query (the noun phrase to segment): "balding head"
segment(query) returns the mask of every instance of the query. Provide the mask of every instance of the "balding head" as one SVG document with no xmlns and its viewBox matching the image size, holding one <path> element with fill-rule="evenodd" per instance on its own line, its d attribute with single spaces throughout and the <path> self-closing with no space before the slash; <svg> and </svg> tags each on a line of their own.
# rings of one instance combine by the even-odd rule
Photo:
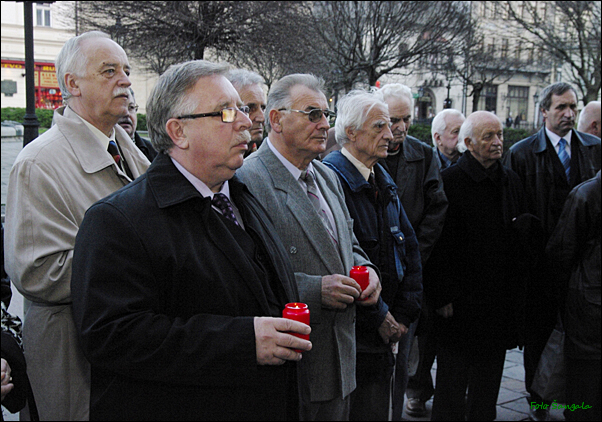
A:
<svg viewBox="0 0 602 422">
<path fill-rule="evenodd" d="M 598 137 L 599 139 L 601 136 L 601 101 L 590 101 L 584 108 L 581 112 L 579 119 L 578 126 L 578 131 L 588 133 Z"/>
<path fill-rule="evenodd" d="M 471 153 L 485 168 L 489 167 L 502 157 L 503 149 L 503 130 L 502 123 L 496 115 L 490 112 L 484 111 L 477 111 L 468 116 L 462 125 L 459 135 L 459 139 L 463 141 L 466 147 Z"/>
</svg>

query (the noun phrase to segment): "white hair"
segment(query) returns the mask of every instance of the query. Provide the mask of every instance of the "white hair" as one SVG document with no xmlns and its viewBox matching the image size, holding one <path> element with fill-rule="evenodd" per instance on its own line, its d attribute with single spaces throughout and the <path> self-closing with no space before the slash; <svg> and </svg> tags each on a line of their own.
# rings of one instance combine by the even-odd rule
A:
<svg viewBox="0 0 602 422">
<path fill-rule="evenodd" d="M 440 112 L 433 118 L 431 130 L 433 145 L 436 147 L 435 133 L 443 134 L 447 128 L 447 116 L 456 116 L 464 118 L 464 115 L 460 111 L 453 109 L 445 109 Z"/>
<path fill-rule="evenodd" d="M 413 97 L 411 89 L 407 86 L 399 83 L 394 83 L 385 85 L 380 89 L 375 92 L 379 95 L 384 102 L 387 98 L 392 97 L 400 99 L 407 99 L 410 103 L 411 110 L 413 109 L 414 103 Z"/>
<path fill-rule="evenodd" d="M 371 110 L 375 107 L 381 107 L 385 110 L 389 110 L 387 104 L 378 96 L 373 92 L 369 92 L 362 90 L 352 90 L 341 98 L 337 103 L 337 118 L 335 124 L 335 135 L 337 143 L 342 146 L 350 141 L 346 133 L 346 128 L 351 127 L 358 131 L 363 126 Z"/>
</svg>

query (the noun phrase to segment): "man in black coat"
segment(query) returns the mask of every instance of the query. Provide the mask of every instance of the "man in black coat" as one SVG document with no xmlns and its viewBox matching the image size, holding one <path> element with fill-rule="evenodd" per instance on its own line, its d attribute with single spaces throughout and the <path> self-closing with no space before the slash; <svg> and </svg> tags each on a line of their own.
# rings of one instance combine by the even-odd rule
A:
<svg viewBox="0 0 602 422">
<path fill-rule="evenodd" d="M 250 120 L 237 92 L 224 75 L 228 66 L 193 60 L 170 68 L 161 76 L 148 101 L 149 129 L 153 143 L 159 154 L 146 174 L 127 187 L 94 204 L 87 212 L 76 240 L 73 262 L 72 289 L 74 319 L 82 347 L 92 369 L 91 420 L 269 420 L 298 419 L 298 395 L 295 362 L 311 347 L 311 342 L 295 337 L 292 333 L 309 334 L 310 326 L 280 317 L 285 304 L 299 299 L 289 258 L 263 207 L 233 175 L 243 162 L 243 156 L 248 147 Z"/>
<path fill-rule="evenodd" d="M 600 138 L 574 130 L 577 107 L 577 92 L 568 84 L 560 82 L 547 86 L 540 94 L 541 101 L 540 106 L 546 124 L 537 133 L 513 145 L 504 159 L 504 163 L 518 174 L 524 187 L 528 205 L 528 212 L 538 217 L 543 223 L 543 234 L 537 250 L 537 261 L 531 273 L 527 296 L 527 314 L 526 319 L 529 323 L 526 334 L 524 356 L 526 390 L 531 394 L 527 402 L 547 403 L 530 389 L 541 354 L 557 320 L 561 283 L 551 265 L 546 259 L 544 249 L 550 235 L 554 231 L 567 197 L 572 188 L 584 181 L 593 178 L 601 167 L 601 143 Z M 539 409 L 531 417 L 536 420 L 548 418 L 547 410 Z"/>
<path fill-rule="evenodd" d="M 491 112 L 479 111 L 470 115 L 463 124 L 459 136 L 468 148 L 455 165 L 443 171 L 442 175 L 449 206 L 443 232 L 425 268 L 425 289 L 439 317 L 434 325 L 438 343 L 436 388 L 431 420 L 494 420 L 496 416 L 496 404 L 502 375 L 506 349 L 517 347 L 519 339 L 522 274 L 520 251 L 512 226 L 514 219 L 524 213 L 526 206 L 520 181 L 516 174 L 502 165 L 503 133 L 502 122 Z"/>
<path fill-rule="evenodd" d="M 404 85 L 395 83 L 386 85 L 376 93 L 388 104 L 393 140 L 389 145 L 387 158 L 379 160 L 395 181 L 400 199 L 418 239 L 422 265 L 426 263 L 433 247 L 440 236 L 447 208 L 447 204 L 440 173 L 439 159 L 430 146 L 407 134 L 412 120 L 413 100 L 411 89 Z M 411 345 L 418 323 L 416 322 L 409 327 L 407 335 L 403 337 L 399 344 L 393 399 L 393 420 L 401 420 L 404 404 L 404 395 L 408 380 L 408 371 L 404 368 L 407 364 Z"/>
<path fill-rule="evenodd" d="M 138 118 L 137 116 L 138 106 L 136 103 L 134 92 L 130 86 L 128 97 L 128 115 L 121 117 L 118 123 L 132 139 L 140 151 L 147 157 L 151 163 L 157 155 L 157 152 L 154 148 L 149 140 L 140 136 L 138 132 L 136 131 Z"/>
</svg>

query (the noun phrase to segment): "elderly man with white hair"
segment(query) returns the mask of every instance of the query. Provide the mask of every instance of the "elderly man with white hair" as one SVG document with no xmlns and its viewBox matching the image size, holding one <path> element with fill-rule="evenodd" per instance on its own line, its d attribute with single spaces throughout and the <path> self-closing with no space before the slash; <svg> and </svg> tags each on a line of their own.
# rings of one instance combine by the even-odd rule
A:
<svg viewBox="0 0 602 422">
<path fill-rule="evenodd" d="M 492 112 L 478 111 L 469 116 L 462 125 L 459 136 L 468 148 L 455 165 L 441 172 L 449 205 L 445 227 L 425 269 L 425 292 L 438 314 L 435 329 L 438 345 L 436 387 L 431 420 L 494 420 L 496 416 L 496 405 L 503 369 L 506 349 L 515 348 L 519 341 L 521 296 L 523 283 L 523 258 L 519 240 L 512 229 L 513 220 L 525 212 L 526 204 L 519 176 L 501 164 L 503 148 L 503 123 Z"/>
<path fill-rule="evenodd" d="M 342 149 L 326 156 L 322 163 L 334 170 L 340 181 L 344 191 L 346 205 L 354 222 L 353 230 L 362 248 L 381 271 L 382 298 L 374 308 L 358 308 L 356 324 L 357 356 L 357 388 L 351 395 L 350 420 L 388 420 L 390 383 L 394 368 L 394 359 L 390 344 L 398 341 L 407 334 L 408 328 L 419 316 L 422 296 L 421 263 L 417 239 L 399 199 L 396 185 L 391 177 L 377 161 L 387 156 L 389 145 L 393 137 L 389 125 L 388 106 L 375 94 L 360 90 L 348 92 L 338 103 L 338 117 L 335 125 L 336 139 Z"/>
<path fill-rule="evenodd" d="M 433 145 L 437 150 L 441 165 L 442 170 L 456 163 L 462 153 L 458 148 L 458 137 L 461 126 L 465 119 L 464 115 L 460 111 L 453 109 L 445 109 L 437 114 L 433 120 L 431 130 Z"/>
<path fill-rule="evenodd" d="M 578 124 L 578 131 L 588 133 L 595 136 L 599 138 L 601 137 L 602 128 L 601 121 L 601 101 L 591 101 L 584 107 L 580 114 Z"/>
</svg>

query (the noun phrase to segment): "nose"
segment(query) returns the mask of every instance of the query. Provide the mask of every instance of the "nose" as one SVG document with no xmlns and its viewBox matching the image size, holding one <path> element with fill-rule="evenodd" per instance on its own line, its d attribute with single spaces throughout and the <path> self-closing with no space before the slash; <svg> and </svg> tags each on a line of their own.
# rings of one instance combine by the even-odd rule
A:
<svg viewBox="0 0 602 422">
<path fill-rule="evenodd" d="M 330 129 L 330 125 L 327 118 L 325 114 L 322 114 L 322 116 L 320 120 L 318 121 L 317 126 L 319 129 L 323 129 L 327 130 Z"/>
<path fill-rule="evenodd" d="M 387 125 L 383 134 L 383 139 L 387 140 L 389 142 L 393 140 L 393 136 L 391 128 L 390 129 Z"/>
<path fill-rule="evenodd" d="M 128 75 L 127 74 L 123 68 L 120 71 L 119 85 L 126 88 L 131 86 L 131 82 Z"/>
<path fill-rule="evenodd" d="M 252 119 L 255 122 L 259 123 L 263 123 L 265 120 L 265 116 L 264 112 L 260 107 L 257 112 L 254 115 Z"/>
<path fill-rule="evenodd" d="M 244 130 L 249 130 L 253 124 L 251 120 L 248 115 L 238 110 L 237 114 L 236 119 L 234 123 L 235 124 L 237 125 L 237 130 L 243 131 Z"/>
</svg>

